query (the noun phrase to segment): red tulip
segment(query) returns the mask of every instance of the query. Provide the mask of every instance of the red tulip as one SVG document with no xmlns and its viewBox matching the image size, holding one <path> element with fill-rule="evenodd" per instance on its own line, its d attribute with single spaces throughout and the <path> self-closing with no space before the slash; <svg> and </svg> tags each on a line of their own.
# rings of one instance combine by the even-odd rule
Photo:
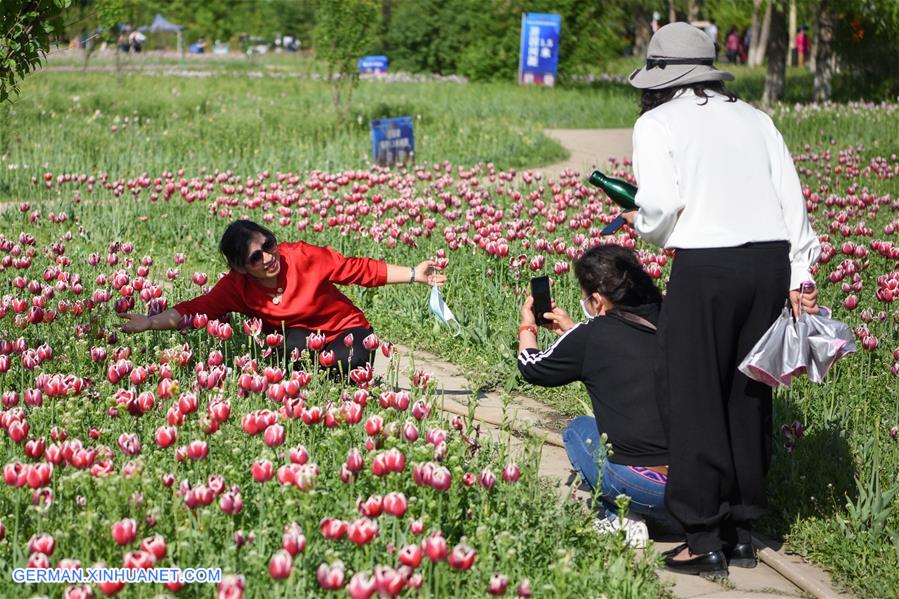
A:
<svg viewBox="0 0 899 599">
<path fill-rule="evenodd" d="M 117 544 L 122 545 L 127 545 L 131 543 L 136 539 L 137 531 L 137 525 L 135 520 L 129 518 L 117 522 L 112 525 L 112 535 Z"/>
<path fill-rule="evenodd" d="M 209 449 L 207 442 L 199 440 L 193 440 L 188 444 L 187 449 L 188 457 L 192 460 L 199 460 L 204 459 L 207 457 Z"/>
<path fill-rule="evenodd" d="M 364 501 L 364 502 L 360 499 L 358 503 L 358 509 L 361 514 L 370 518 L 376 518 L 381 514 L 383 507 L 383 498 L 379 495 L 373 495 Z"/>
<path fill-rule="evenodd" d="M 219 500 L 219 506 L 222 512 L 228 515 L 238 515 L 242 510 L 242 499 L 240 493 L 229 491 L 222 494 Z"/>
<path fill-rule="evenodd" d="M 443 466 L 434 469 L 431 478 L 430 486 L 436 490 L 443 492 L 447 491 L 451 487 L 452 481 L 452 476 L 449 470 Z"/>
<path fill-rule="evenodd" d="M 306 342 L 306 346 L 309 351 L 314 352 L 318 352 L 324 349 L 326 342 L 326 336 L 319 334 L 310 334 L 307 338 Z"/>
<path fill-rule="evenodd" d="M 319 355 L 319 361 L 322 367 L 328 368 L 332 366 L 336 359 L 335 352 L 328 350 L 324 350 Z"/>
<path fill-rule="evenodd" d="M 274 554 L 270 560 L 269 565 L 269 572 L 271 577 L 276 580 L 280 580 L 288 578 L 290 576 L 292 565 L 292 559 L 291 554 L 282 549 Z"/>
<path fill-rule="evenodd" d="M 258 460 L 251 465 L 251 473 L 254 480 L 259 483 L 267 482 L 273 478 L 274 474 L 274 466 L 269 460 Z"/>
<path fill-rule="evenodd" d="M 320 528 L 321 535 L 330 540 L 338 540 L 344 537 L 347 532 L 348 524 L 344 521 L 332 518 L 326 518 L 321 521 Z"/>
<path fill-rule="evenodd" d="M 292 556 L 295 556 L 300 553 L 304 553 L 306 545 L 306 537 L 300 532 L 298 526 L 297 528 L 286 531 L 282 536 L 282 548 Z"/>
<path fill-rule="evenodd" d="M 369 599 L 377 591 L 375 581 L 367 572 L 357 572 L 352 577 L 347 587 L 347 591 L 351 599 Z"/>
<path fill-rule="evenodd" d="M 322 563 L 316 571 L 316 578 L 321 588 L 327 590 L 338 590 L 343 588 L 345 575 L 344 570 L 344 566 L 341 561 L 337 561 L 329 565 Z"/>
<path fill-rule="evenodd" d="M 149 569 L 153 567 L 155 563 L 155 559 L 152 553 L 140 550 L 126 553 L 123 562 L 123 567 L 130 569 Z"/>
<path fill-rule="evenodd" d="M 448 554 L 448 545 L 446 540 L 441 533 L 437 532 L 426 538 L 422 543 L 422 548 L 425 554 L 431 562 L 437 562 L 446 558 Z"/>
<path fill-rule="evenodd" d="M 381 433 L 383 429 L 384 424 L 384 420 L 381 416 L 377 415 L 373 415 L 367 419 L 364 426 L 365 430 L 368 435 L 373 437 Z"/>
<path fill-rule="evenodd" d="M 420 545 L 416 544 L 410 544 L 403 547 L 400 551 L 398 556 L 400 563 L 413 569 L 418 568 L 422 559 L 422 549 Z"/>
<path fill-rule="evenodd" d="M 408 502 L 404 494 L 399 492 L 390 492 L 383 499 L 383 508 L 385 512 L 398 518 L 400 518 L 405 515 L 408 506 Z"/>
<path fill-rule="evenodd" d="M 495 596 L 500 596 L 504 594 L 508 585 L 508 578 L 501 574 L 496 574 L 491 577 L 488 586 L 488 594 Z"/>
<path fill-rule="evenodd" d="M 347 528 L 347 538 L 353 543 L 358 546 L 364 545 L 371 541 L 376 536 L 378 536 L 378 530 L 377 523 L 373 520 L 369 518 L 360 518 L 351 522 Z"/>
<path fill-rule="evenodd" d="M 375 585 L 379 593 L 383 597 L 396 597 L 404 589 L 406 581 L 401 572 L 392 568 L 387 566 L 380 565 L 375 567 L 374 571 Z"/>
<path fill-rule="evenodd" d="M 449 566 L 456 570 L 465 571 L 471 568 L 476 556 L 476 551 L 464 544 L 459 544 L 453 548 L 447 559 Z"/>
<path fill-rule="evenodd" d="M 40 553 L 46 557 L 52 556 L 55 549 L 55 539 L 51 535 L 44 533 L 33 535 L 28 543 L 28 550 L 30 554 Z"/>
<path fill-rule="evenodd" d="M 167 550 L 165 538 L 158 534 L 143 539 L 140 546 L 142 550 L 152 554 L 156 560 L 161 560 L 167 555 Z"/>
<path fill-rule="evenodd" d="M 364 462 L 361 452 L 357 448 L 352 448 L 347 451 L 346 465 L 349 470 L 354 473 L 358 473 L 362 469 Z"/>
<path fill-rule="evenodd" d="M 155 441 L 158 446 L 162 448 L 167 448 L 174 444 L 177 440 L 177 429 L 173 426 L 162 426 L 157 429 L 155 433 Z"/>
<path fill-rule="evenodd" d="M 520 477 L 520 470 L 518 466 L 514 463 L 510 463 L 505 466 L 503 473 L 503 480 L 508 483 L 514 483 L 518 481 Z"/>
<path fill-rule="evenodd" d="M 97 583 L 97 586 L 102 593 L 107 596 L 112 596 L 118 594 L 124 587 L 124 582 L 110 582 L 101 582 Z M 103 569 L 107 567 L 102 561 L 93 565 L 93 569 Z"/>
<path fill-rule="evenodd" d="M 283 426 L 279 424 L 273 424 L 266 428 L 264 434 L 264 442 L 270 447 L 276 447 L 283 444 L 285 436 L 285 430 Z"/>
<path fill-rule="evenodd" d="M 523 598 L 528 598 L 532 596 L 532 592 L 529 580 L 524 578 L 518 586 L 517 591 L 518 597 Z"/>
<path fill-rule="evenodd" d="M 483 470 L 480 475 L 479 479 L 480 485 L 486 489 L 491 489 L 495 486 L 496 479 L 489 467 Z"/>
</svg>

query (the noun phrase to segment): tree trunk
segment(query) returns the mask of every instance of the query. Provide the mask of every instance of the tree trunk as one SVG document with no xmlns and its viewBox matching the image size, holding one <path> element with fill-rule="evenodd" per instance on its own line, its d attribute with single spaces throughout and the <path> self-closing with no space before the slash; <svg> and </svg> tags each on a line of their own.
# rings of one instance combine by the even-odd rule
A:
<svg viewBox="0 0 899 599">
<path fill-rule="evenodd" d="M 637 11 L 634 17 L 635 31 L 633 51 L 633 56 L 645 56 L 646 51 L 652 32 L 651 24 L 647 19 L 645 14 L 641 11 Z"/>
<path fill-rule="evenodd" d="M 796 50 L 797 17 L 797 11 L 796 0 L 790 0 L 789 11 L 789 22 L 787 30 L 788 44 L 788 66 L 796 66 L 798 62 L 794 63 L 793 58 L 794 50 Z"/>
<path fill-rule="evenodd" d="M 767 45 L 767 53 L 768 63 L 762 98 L 762 105 L 770 105 L 783 99 L 785 86 L 785 75 L 788 47 L 788 37 L 786 17 L 781 6 L 773 6 L 770 17 L 769 37 Z M 773 1 L 769 7 L 775 3 Z"/>
<path fill-rule="evenodd" d="M 749 48 L 747 48 L 747 63 L 751 66 L 753 65 L 754 57 L 757 51 L 758 40 L 760 35 L 759 11 L 762 5 L 763 0 L 753 0 L 753 6 L 750 30 L 750 41 Z"/>
<path fill-rule="evenodd" d="M 770 33 L 770 29 L 774 0 L 770 0 L 767 4 L 762 27 L 755 46 L 755 52 L 750 54 L 749 62 L 750 66 L 759 66 L 764 62 Z M 753 39 L 753 43 L 757 40 Z"/>
<path fill-rule="evenodd" d="M 668 0 L 668 23 L 672 23 L 677 21 L 677 16 L 675 6 L 675 0 Z"/>
<path fill-rule="evenodd" d="M 813 99 L 817 102 L 823 102 L 831 99 L 832 89 L 832 82 L 834 71 L 833 50 L 834 20 L 832 11 L 827 0 L 823 0 L 819 6 L 816 32 L 817 45 L 815 59 L 815 69 Z"/>
</svg>

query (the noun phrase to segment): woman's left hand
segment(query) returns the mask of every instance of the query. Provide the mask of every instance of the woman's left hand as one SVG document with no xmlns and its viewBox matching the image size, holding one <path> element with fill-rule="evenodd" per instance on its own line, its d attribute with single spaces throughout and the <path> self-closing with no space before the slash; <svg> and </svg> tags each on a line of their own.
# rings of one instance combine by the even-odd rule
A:
<svg viewBox="0 0 899 599">
<path fill-rule="evenodd" d="M 447 276 L 438 272 L 434 266 L 434 262 L 430 260 L 426 260 L 415 267 L 415 282 L 433 286 L 434 285 L 440 286 L 447 280 Z"/>
<path fill-rule="evenodd" d="M 629 211 L 624 211 L 619 214 L 625 221 L 629 226 L 633 227 L 635 218 L 636 218 L 637 212 L 636 210 L 627 210 Z"/>
</svg>

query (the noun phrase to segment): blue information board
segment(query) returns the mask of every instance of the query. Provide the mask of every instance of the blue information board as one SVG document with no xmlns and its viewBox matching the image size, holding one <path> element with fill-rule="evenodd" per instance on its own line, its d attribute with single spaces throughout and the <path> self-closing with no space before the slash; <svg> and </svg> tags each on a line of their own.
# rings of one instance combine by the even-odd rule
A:
<svg viewBox="0 0 899 599">
<path fill-rule="evenodd" d="M 561 16 L 556 14 L 532 13 L 523 13 L 522 18 L 521 42 L 519 66 L 519 83 L 553 86 L 556 80 L 558 63 L 558 54 L 561 26 Z"/>
<path fill-rule="evenodd" d="M 387 56 L 381 55 L 364 56 L 358 60 L 358 69 L 360 73 L 386 73 L 388 70 L 388 60 Z"/>
<path fill-rule="evenodd" d="M 413 161 L 415 149 L 413 121 L 412 117 L 399 117 L 395 118 L 371 120 L 372 144 L 372 153 L 373 161 L 380 165 L 389 165 Z"/>
</svg>

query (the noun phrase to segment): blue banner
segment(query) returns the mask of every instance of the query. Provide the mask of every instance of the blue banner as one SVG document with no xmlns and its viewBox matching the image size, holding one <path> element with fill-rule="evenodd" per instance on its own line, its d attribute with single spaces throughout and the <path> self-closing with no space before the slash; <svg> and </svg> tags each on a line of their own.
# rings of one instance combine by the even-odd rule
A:
<svg viewBox="0 0 899 599">
<path fill-rule="evenodd" d="M 360 73 L 386 73 L 388 70 L 388 60 L 387 56 L 381 55 L 364 56 L 358 60 L 358 69 Z"/>
<path fill-rule="evenodd" d="M 519 83 L 553 86 L 556 80 L 558 63 L 558 54 L 561 26 L 561 16 L 556 14 L 530 13 L 523 13 L 522 18 L 521 43 L 519 67 Z"/>
<path fill-rule="evenodd" d="M 380 119 L 371 121 L 372 142 L 372 153 L 373 161 L 379 165 L 392 165 L 398 163 L 405 163 L 414 160 L 414 153 L 415 149 L 413 121 L 412 117 L 398 117 L 396 118 Z"/>
</svg>

